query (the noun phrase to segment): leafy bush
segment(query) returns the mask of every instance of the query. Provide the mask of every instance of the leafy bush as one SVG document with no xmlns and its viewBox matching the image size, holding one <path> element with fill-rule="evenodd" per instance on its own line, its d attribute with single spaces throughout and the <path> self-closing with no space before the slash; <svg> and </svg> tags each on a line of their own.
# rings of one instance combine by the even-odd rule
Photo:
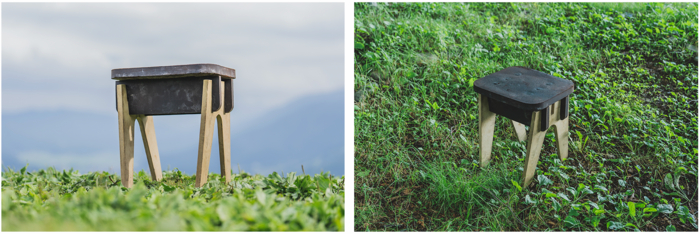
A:
<svg viewBox="0 0 700 234">
<path fill-rule="evenodd" d="M 266 231 L 343 231 L 344 219 L 344 177 L 333 177 L 328 172 L 312 176 L 290 173 L 283 177 L 275 172 L 266 177 L 244 173 L 232 175 L 232 181 L 225 185 L 219 175 L 210 172 L 210 181 L 200 188 L 194 188 L 194 176 L 188 176 L 176 170 L 163 172 L 163 180 L 158 182 L 151 181 L 149 176 L 142 171 L 136 174 L 134 187 L 129 189 L 122 186 L 118 176 L 104 172 L 81 174 L 74 170 L 58 171 L 51 168 L 30 173 L 24 167 L 19 171 L 8 169 L 2 173 L 2 231 L 67 231 L 71 230 L 88 231 L 210 231 L 214 230 L 239 231 L 247 230 Z"/>
</svg>

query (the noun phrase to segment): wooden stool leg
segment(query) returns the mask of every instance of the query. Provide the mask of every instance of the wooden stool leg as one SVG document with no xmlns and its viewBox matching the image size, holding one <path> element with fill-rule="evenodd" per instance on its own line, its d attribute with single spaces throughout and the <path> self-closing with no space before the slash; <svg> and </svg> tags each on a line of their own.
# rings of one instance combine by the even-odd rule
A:
<svg viewBox="0 0 700 234">
<path fill-rule="evenodd" d="M 544 139 L 546 132 L 541 130 L 541 118 L 545 117 L 549 117 L 548 114 L 543 116 L 543 111 L 536 111 L 532 113 L 532 117 L 529 134 L 528 135 L 527 148 L 527 152 L 525 160 L 525 169 L 523 173 L 523 187 L 526 187 L 530 184 L 535 173 L 536 167 L 542 147 Z"/>
<path fill-rule="evenodd" d="M 568 156 L 568 138 L 569 134 L 568 130 L 569 126 L 569 119 L 568 117 L 563 120 L 561 120 L 555 124 L 555 134 L 557 145 L 558 150 L 560 157 L 560 158 L 563 162 Z"/>
<path fill-rule="evenodd" d="M 225 178 L 226 183 L 229 183 L 231 179 L 231 169 L 230 136 L 230 113 L 223 113 L 224 108 L 220 108 L 222 113 L 218 116 L 218 132 L 220 160 L 221 175 Z"/>
<path fill-rule="evenodd" d="M 213 138 L 213 131 L 214 127 L 213 122 L 216 114 L 211 112 L 212 106 L 212 81 L 205 79 L 203 82 L 202 103 L 201 108 L 201 120 L 199 142 L 198 157 L 195 187 L 200 187 L 207 182 L 209 163 Z"/>
<path fill-rule="evenodd" d="M 117 100 L 118 121 L 119 129 L 120 161 L 121 175 L 122 184 L 124 187 L 131 188 L 133 184 L 134 139 L 134 119 L 132 115 L 129 115 L 128 103 L 125 85 L 121 84 L 116 86 Z"/>
<path fill-rule="evenodd" d="M 525 127 L 525 125 L 515 121 L 512 121 L 515 131 L 519 141 L 526 141 L 527 139 L 527 133 Z"/>
<path fill-rule="evenodd" d="M 563 162 L 568 156 L 568 148 L 569 126 L 569 117 L 563 118 L 565 119 L 560 119 L 561 114 L 560 108 L 567 108 L 569 105 L 562 105 L 562 101 L 563 102 L 567 100 L 562 100 L 557 103 L 556 113 L 556 117 L 557 121 L 554 125 L 555 127 L 555 136 L 558 150 L 560 158 Z"/>
<path fill-rule="evenodd" d="M 140 128 L 148 162 L 151 175 L 154 181 L 160 181 L 162 177 L 162 172 L 161 168 L 157 143 L 153 121 L 152 116 L 139 115 L 137 118 Z"/>
<path fill-rule="evenodd" d="M 496 114 L 489 110 L 488 99 L 479 93 L 478 98 L 479 120 L 479 146 L 480 162 L 482 167 L 486 166 L 490 160 L 492 148 L 494 129 L 496 117 Z"/>
</svg>

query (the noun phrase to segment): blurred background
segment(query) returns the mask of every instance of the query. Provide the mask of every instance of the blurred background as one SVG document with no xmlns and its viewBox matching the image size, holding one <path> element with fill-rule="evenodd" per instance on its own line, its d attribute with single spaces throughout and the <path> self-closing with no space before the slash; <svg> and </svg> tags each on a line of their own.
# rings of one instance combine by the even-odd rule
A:
<svg viewBox="0 0 700 234">
<path fill-rule="evenodd" d="M 83 172 L 103 170 L 119 174 L 119 143 L 114 80 L 109 79 L 111 70 L 117 68 L 212 63 L 235 69 L 238 77 L 234 82 L 235 107 L 231 114 L 231 160 L 234 174 L 239 170 L 266 175 L 274 171 L 287 173 L 294 171 L 300 173 L 303 164 L 307 174 L 328 171 L 335 175 L 344 175 L 343 54 L 343 3 L 2 3 L 2 167 L 18 169 L 28 164 L 29 171 L 52 166 L 60 170 L 73 168 Z M 176 115 L 172 116 L 153 116 L 163 171 L 175 168 L 192 175 L 196 169 L 200 115 Z M 149 171 L 140 132 L 135 133 L 135 170 Z M 215 132 L 209 171 L 219 173 L 218 137 Z"/>
</svg>

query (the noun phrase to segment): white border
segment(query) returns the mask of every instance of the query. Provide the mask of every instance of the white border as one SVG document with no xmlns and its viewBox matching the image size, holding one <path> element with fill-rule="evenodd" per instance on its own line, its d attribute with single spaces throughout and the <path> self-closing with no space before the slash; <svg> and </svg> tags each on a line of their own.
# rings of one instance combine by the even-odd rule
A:
<svg viewBox="0 0 700 234">
<path fill-rule="evenodd" d="M 345 1 L 345 20 L 344 24 L 345 40 L 344 80 L 345 108 L 344 116 L 345 130 L 345 136 L 344 140 L 345 144 L 345 159 L 344 163 L 345 171 L 345 220 L 344 232 L 354 232 L 354 107 L 354 37 L 354 2 L 350 1 Z"/>
</svg>

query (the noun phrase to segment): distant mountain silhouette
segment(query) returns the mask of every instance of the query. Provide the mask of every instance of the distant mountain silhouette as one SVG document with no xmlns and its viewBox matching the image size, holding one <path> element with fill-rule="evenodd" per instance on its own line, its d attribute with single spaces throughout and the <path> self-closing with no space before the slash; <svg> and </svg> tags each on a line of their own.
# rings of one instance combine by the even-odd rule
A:
<svg viewBox="0 0 700 234">
<path fill-rule="evenodd" d="M 232 128 L 239 128 L 232 131 L 231 141 L 232 155 L 231 161 L 234 172 L 238 172 L 238 163 L 242 170 L 251 173 L 268 174 L 274 171 L 287 173 L 294 171 L 301 173 L 301 164 L 307 173 L 317 173 L 321 171 L 329 171 L 335 175 L 344 175 L 344 124 L 343 89 L 328 93 L 308 96 L 295 100 L 280 108 L 275 109 L 248 123 L 240 123 L 232 116 Z M 52 166 L 62 169 L 73 168 L 84 172 L 102 170 L 119 173 L 119 153 L 116 111 L 113 115 L 107 115 L 69 111 L 47 111 L 45 112 L 27 112 L 16 114 L 2 114 L 2 166 L 18 169 L 29 163 L 30 170 Z M 189 174 L 194 174 L 196 170 L 199 124 L 199 115 L 182 115 L 178 116 L 155 116 L 154 121 L 163 170 L 176 168 Z M 135 141 L 135 170 L 148 170 L 140 133 L 136 128 Z M 209 171 L 219 173 L 218 140 L 215 132 Z"/>
<path fill-rule="evenodd" d="M 285 172 L 297 171 L 301 173 L 302 163 L 307 173 L 316 173 L 322 171 L 329 171 L 335 175 L 344 175 L 344 122 L 343 91 L 339 90 L 328 94 L 309 96 L 297 100 L 282 108 L 277 109 L 265 115 L 254 125 L 247 127 L 241 132 L 232 136 L 232 163 L 240 162 L 243 170 L 264 173 L 271 173 L 272 171 Z"/>
</svg>

